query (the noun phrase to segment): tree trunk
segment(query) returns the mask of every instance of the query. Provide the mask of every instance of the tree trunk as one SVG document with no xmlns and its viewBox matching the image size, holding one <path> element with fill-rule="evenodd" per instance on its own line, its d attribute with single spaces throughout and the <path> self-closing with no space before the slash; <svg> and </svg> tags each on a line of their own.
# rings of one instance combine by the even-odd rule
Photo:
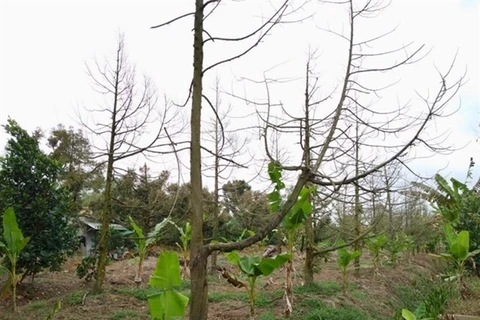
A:
<svg viewBox="0 0 480 320">
<path fill-rule="evenodd" d="M 209 251 L 203 250 L 203 210 L 202 187 L 201 164 L 201 147 L 200 143 L 201 129 L 202 87 L 203 69 L 203 0 L 196 0 L 195 5 L 194 32 L 194 64 L 193 87 L 191 117 L 191 148 L 190 157 L 191 205 L 191 222 L 192 230 L 190 260 L 191 274 L 191 287 L 190 320 L 206 320 L 208 312 L 207 262 Z"/>
<path fill-rule="evenodd" d="M 213 241 L 218 241 L 219 214 L 219 173 L 220 159 L 219 155 L 220 151 L 219 122 L 218 118 L 216 118 L 215 123 L 215 153 L 214 176 L 214 199 L 213 236 Z M 211 258 L 211 272 L 215 272 L 217 265 L 217 257 L 218 251 L 213 251 Z M 217 81 L 216 94 L 216 106 L 215 104 L 217 115 L 219 108 L 219 92 L 218 83 Z"/>
<path fill-rule="evenodd" d="M 103 283 L 105 278 L 108 255 L 109 239 L 109 227 L 111 216 L 112 207 L 111 198 L 111 190 L 113 178 L 114 153 L 115 139 L 116 135 L 118 96 L 119 80 L 120 82 L 119 76 L 121 68 L 121 57 L 122 47 L 120 44 L 117 51 L 116 62 L 114 96 L 111 127 L 108 154 L 107 167 L 104 197 L 104 206 L 102 216 L 102 223 L 100 231 L 99 250 L 99 255 L 95 283 L 93 289 L 95 293 L 101 293 L 103 290 Z"/>
<path fill-rule="evenodd" d="M 354 224 L 355 222 L 354 231 L 355 237 L 359 237 L 361 233 L 361 208 L 359 190 L 359 180 L 355 184 L 355 193 L 354 216 Z M 357 119 L 356 123 L 355 160 L 355 175 L 358 176 L 359 174 L 359 124 Z M 360 277 L 360 256 L 357 256 L 354 260 L 354 267 L 355 271 L 354 273 L 355 277 Z M 361 250 L 361 240 L 359 240 L 354 243 L 354 250 Z M 356 111 L 358 109 L 356 106 Z"/>
</svg>

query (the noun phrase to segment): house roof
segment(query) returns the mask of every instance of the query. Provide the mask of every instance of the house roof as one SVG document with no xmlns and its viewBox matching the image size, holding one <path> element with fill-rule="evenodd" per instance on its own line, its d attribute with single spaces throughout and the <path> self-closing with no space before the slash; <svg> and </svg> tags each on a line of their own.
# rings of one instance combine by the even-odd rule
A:
<svg viewBox="0 0 480 320">
<path fill-rule="evenodd" d="M 98 222 L 91 218 L 83 216 L 84 217 L 79 217 L 79 221 L 85 224 L 91 228 L 95 230 L 99 230 L 101 227 L 101 223 Z M 110 224 L 109 226 L 114 229 L 119 230 L 128 230 L 127 228 L 119 224 Z"/>
</svg>

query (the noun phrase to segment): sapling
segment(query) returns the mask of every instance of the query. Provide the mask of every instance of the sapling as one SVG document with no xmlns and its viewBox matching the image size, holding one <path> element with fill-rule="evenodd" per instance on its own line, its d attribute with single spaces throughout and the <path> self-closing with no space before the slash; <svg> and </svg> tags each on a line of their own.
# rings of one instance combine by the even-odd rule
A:
<svg viewBox="0 0 480 320">
<path fill-rule="evenodd" d="M 3 237 L 6 243 L 0 242 L 0 247 L 1 251 L 5 252 L 10 264 L 10 269 L 8 269 L 9 276 L 2 289 L 2 295 L 8 292 L 11 287 L 12 293 L 13 311 L 17 313 L 16 296 L 16 287 L 21 278 L 21 276 L 16 273 L 17 262 L 21 252 L 25 248 L 31 237 L 24 237 L 21 230 L 18 225 L 13 208 L 9 207 L 3 214 Z"/>
<path fill-rule="evenodd" d="M 181 285 L 180 268 L 178 257 L 175 252 L 165 251 L 159 257 L 156 264 L 156 267 L 149 281 L 150 287 L 159 289 L 162 291 L 147 296 L 151 318 L 153 320 L 172 320 L 184 316 L 188 302 L 188 298 L 174 289 Z"/>
<path fill-rule="evenodd" d="M 372 256 L 373 260 L 373 271 L 374 277 L 375 279 L 378 273 L 378 269 L 380 262 L 380 253 L 381 251 L 384 247 L 388 240 L 388 239 L 385 234 L 381 234 L 376 236 L 377 237 L 370 238 L 366 241 L 366 245 L 370 252 Z"/>
<path fill-rule="evenodd" d="M 362 252 L 360 250 L 356 250 L 352 252 L 348 251 L 347 248 L 343 247 L 345 248 L 340 248 L 337 250 L 338 256 L 337 260 L 337 264 L 340 268 L 342 275 L 342 283 L 344 291 L 346 289 L 347 279 L 347 268 L 351 261 L 360 256 Z M 341 238 L 337 243 L 340 246 L 344 244 L 344 242 Z"/>
<path fill-rule="evenodd" d="M 259 256 L 246 256 L 240 257 L 237 251 L 233 251 L 225 254 L 229 262 L 238 266 L 242 273 L 249 279 L 247 284 L 229 275 L 224 272 L 223 276 L 229 280 L 228 282 L 237 287 L 242 287 L 246 288 L 249 299 L 250 309 L 250 318 L 254 320 L 255 312 L 255 304 L 256 298 L 255 287 L 256 281 L 259 276 L 267 276 L 286 262 L 290 260 L 291 256 L 290 254 L 281 254 L 271 258 L 263 258 Z"/>
<path fill-rule="evenodd" d="M 395 268 L 397 264 L 398 260 L 399 257 L 401 253 L 405 248 L 405 237 L 403 233 L 402 234 L 397 233 L 395 236 L 386 243 L 386 247 L 389 253 L 390 257 L 390 261 L 391 265 Z"/>
<path fill-rule="evenodd" d="M 147 237 L 145 237 L 142 228 L 139 227 L 129 215 L 130 223 L 135 231 L 136 235 L 133 239 L 138 249 L 138 265 L 135 277 L 135 282 L 139 287 L 142 281 L 143 267 L 143 262 L 149 250 L 155 243 L 158 239 L 160 233 L 170 220 L 169 218 L 164 219 L 164 220 L 156 225 L 155 226 L 153 231 L 149 233 Z"/>
</svg>

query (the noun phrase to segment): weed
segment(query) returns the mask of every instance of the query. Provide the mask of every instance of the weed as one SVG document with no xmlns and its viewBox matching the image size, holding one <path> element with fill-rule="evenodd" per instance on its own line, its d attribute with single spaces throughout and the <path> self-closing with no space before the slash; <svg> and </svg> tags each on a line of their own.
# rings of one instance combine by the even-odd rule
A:
<svg viewBox="0 0 480 320">
<path fill-rule="evenodd" d="M 113 320 L 117 320 L 129 318 L 134 319 L 138 319 L 139 317 L 137 311 L 133 310 L 119 310 L 114 312 L 110 319 Z"/>
<path fill-rule="evenodd" d="M 368 297 L 368 295 L 363 291 L 354 289 L 351 293 L 350 293 L 352 297 L 358 300 L 365 301 Z"/>
<path fill-rule="evenodd" d="M 81 291 L 77 291 L 70 294 L 65 298 L 64 302 L 69 305 L 81 305 L 83 301 L 83 297 L 85 293 Z"/>
<path fill-rule="evenodd" d="M 46 306 L 47 308 L 47 302 L 45 301 L 34 301 L 36 302 L 32 302 L 25 307 L 24 309 L 28 311 L 36 310 L 45 308 Z"/>
<path fill-rule="evenodd" d="M 328 281 L 324 282 L 316 282 L 308 285 L 302 286 L 295 286 L 294 289 L 294 293 L 297 294 L 304 294 L 311 293 L 315 294 L 331 296 L 336 294 L 337 293 L 341 290 L 341 286 L 337 283 L 332 281 Z"/>
<path fill-rule="evenodd" d="M 229 300 L 240 301 L 248 301 L 248 296 L 243 292 L 213 292 L 209 293 L 208 301 L 211 302 L 220 302 Z"/>
<path fill-rule="evenodd" d="M 274 314 L 272 311 L 268 311 L 266 312 L 261 315 L 260 315 L 258 319 L 261 320 L 274 320 L 278 319 Z"/>
<path fill-rule="evenodd" d="M 369 319 L 367 315 L 360 309 L 344 306 L 346 307 L 333 308 L 335 307 L 328 307 L 316 309 L 313 310 L 304 317 L 305 320 L 324 320 L 328 319 L 343 320 L 365 320 Z"/>
<path fill-rule="evenodd" d="M 138 299 L 143 300 L 147 300 L 148 296 L 155 293 L 159 293 L 163 291 L 151 287 L 143 288 L 137 288 L 123 287 L 119 287 L 121 288 L 116 288 L 115 291 L 116 291 L 123 294 L 130 295 Z"/>
</svg>

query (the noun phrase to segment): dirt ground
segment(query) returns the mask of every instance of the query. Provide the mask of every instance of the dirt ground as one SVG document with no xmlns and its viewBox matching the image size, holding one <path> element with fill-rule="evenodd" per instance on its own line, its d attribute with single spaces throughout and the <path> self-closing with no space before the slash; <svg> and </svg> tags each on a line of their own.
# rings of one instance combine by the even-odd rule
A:
<svg viewBox="0 0 480 320">
<path fill-rule="evenodd" d="M 156 257 L 149 257 L 144 264 L 144 288 L 137 289 L 134 282 L 135 260 L 115 261 L 108 265 L 104 293 L 100 295 L 90 294 L 91 283 L 87 283 L 76 276 L 75 269 L 81 258 L 76 257 L 67 261 L 62 271 L 55 273 L 44 272 L 37 275 L 33 283 L 27 278 L 18 288 L 18 298 L 19 314 L 12 314 L 9 301 L 1 301 L 0 306 L 0 319 L 10 320 L 35 319 L 46 319 L 56 302 L 61 300 L 61 310 L 56 314 L 54 319 L 82 320 L 87 319 L 149 319 L 146 297 L 148 279 L 155 267 Z M 392 315 L 395 311 L 392 297 L 395 293 L 392 288 L 400 284 L 410 285 L 419 274 L 433 278 L 438 268 L 428 256 L 420 255 L 411 261 L 404 260 L 395 268 L 385 266 L 380 268 L 377 279 L 373 279 L 371 266 L 367 263 L 362 266 L 358 279 L 350 271 L 348 292 L 342 292 L 339 288 L 341 277 L 335 262 L 321 263 L 321 270 L 316 272 L 315 282 L 323 284 L 326 291 L 319 292 L 303 290 L 301 274 L 302 268 L 301 259 L 295 262 L 296 274 L 294 285 L 298 288 L 295 294 L 294 307 L 308 309 L 308 303 L 320 301 L 328 306 L 336 307 L 343 306 L 353 306 L 361 308 L 370 314 L 379 315 L 374 319 L 392 319 Z M 248 319 L 249 310 L 245 290 L 232 287 L 216 273 L 209 276 L 209 319 Z M 259 319 L 281 319 L 284 308 L 283 293 L 284 270 L 278 270 L 269 277 L 259 280 L 257 284 L 258 292 L 257 302 Z M 473 302 L 468 304 L 470 309 L 468 315 L 480 315 L 480 296 Z M 227 265 L 224 259 L 220 259 L 219 264 L 227 266 L 235 274 L 235 268 Z M 188 294 L 188 280 L 181 292 Z M 328 293 L 331 288 L 334 293 Z"/>
</svg>

